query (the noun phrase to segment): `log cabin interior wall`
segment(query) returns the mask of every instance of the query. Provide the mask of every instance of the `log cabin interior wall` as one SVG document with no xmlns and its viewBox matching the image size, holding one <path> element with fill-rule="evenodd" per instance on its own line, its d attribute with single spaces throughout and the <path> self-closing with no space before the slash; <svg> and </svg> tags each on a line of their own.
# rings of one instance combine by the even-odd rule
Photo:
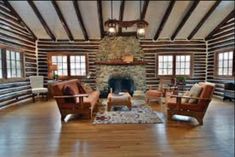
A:
<svg viewBox="0 0 235 157">
<path fill-rule="evenodd" d="M 0 7 L 1 11 L 0 16 L 0 45 L 3 47 L 7 47 L 23 51 L 25 60 L 24 63 L 25 72 L 24 75 L 25 77 L 20 79 L 14 80 L 4 80 L 2 79 L 0 83 L 0 107 L 25 99 L 29 98 L 30 96 L 31 91 L 29 82 L 28 77 L 31 75 L 36 75 L 37 73 L 37 68 L 35 50 L 35 42 L 34 37 L 20 21 L 12 12 L 3 2 L 4 1 L 0 1 Z"/>
<path fill-rule="evenodd" d="M 146 65 L 146 85 L 154 87 L 158 87 L 159 82 L 160 78 L 156 73 L 157 64 L 156 62 L 157 56 L 159 53 L 163 54 L 172 53 L 170 54 L 185 53 L 189 53 L 193 54 L 193 66 L 192 70 L 193 70 L 192 76 L 187 79 L 186 84 L 186 88 L 190 88 L 194 83 L 198 82 L 205 81 L 206 75 L 206 45 L 205 41 L 158 41 L 154 42 L 151 40 L 142 40 L 141 42 L 141 46 L 144 52 L 145 56 L 144 58 L 148 65 Z"/>
<path fill-rule="evenodd" d="M 230 81 L 234 81 L 234 76 L 229 78 L 224 77 L 220 77 L 216 76 L 215 63 L 215 56 L 217 52 L 225 52 L 229 50 L 233 50 L 233 52 L 235 48 L 234 43 L 234 32 L 235 30 L 234 25 L 235 19 L 233 16 L 226 21 L 215 31 L 210 39 L 208 39 L 208 65 L 207 81 L 216 83 L 216 86 L 214 94 L 220 97 L 222 97 L 224 92 L 224 83 Z"/>
<path fill-rule="evenodd" d="M 48 77 L 48 68 L 47 53 L 54 52 L 60 52 L 81 54 L 85 54 L 87 55 L 87 59 L 88 65 L 87 63 L 88 69 L 88 73 L 90 73 L 90 77 L 89 79 L 85 78 L 82 79 L 82 81 L 88 83 L 89 83 L 94 89 L 96 85 L 95 82 L 95 66 L 96 52 L 98 51 L 99 45 L 99 41 L 77 41 L 73 42 L 67 41 L 55 41 L 43 40 L 39 40 L 38 43 L 38 65 L 39 75 L 43 75 L 47 81 Z"/>
</svg>

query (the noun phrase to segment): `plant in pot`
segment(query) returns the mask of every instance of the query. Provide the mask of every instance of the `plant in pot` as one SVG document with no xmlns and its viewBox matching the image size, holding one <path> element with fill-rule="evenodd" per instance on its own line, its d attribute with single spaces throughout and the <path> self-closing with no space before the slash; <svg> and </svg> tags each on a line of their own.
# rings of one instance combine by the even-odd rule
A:
<svg viewBox="0 0 235 157">
<path fill-rule="evenodd" d="M 184 76 L 177 76 L 176 79 L 176 83 L 179 91 L 184 91 L 184 90 L 186 83 L 185 84 L 186 80 L 186 77 Z"/>
<path fill-rule="evenodd" d="M 185 84 L 186 78 L 185 76 L 177 76 L 176 79 L 177 84 Z"/>
<path fill-rule="evenodd" d="M 58 80 L 59 76 L 58 74 L 53 73 L 53 78 L 54 80 Z"/>
</svg>

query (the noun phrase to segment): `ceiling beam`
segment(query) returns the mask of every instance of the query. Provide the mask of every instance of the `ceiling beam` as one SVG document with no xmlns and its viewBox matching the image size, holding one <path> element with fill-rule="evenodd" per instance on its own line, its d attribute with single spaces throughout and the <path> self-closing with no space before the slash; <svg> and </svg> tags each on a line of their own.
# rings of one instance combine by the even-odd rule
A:
<svg viewBox="0 0 235 157">
<path fill-rule="evenodd" d="M 61 23 L 63 24 L 61 25 L 65 28 L 64 29 L 70 40 L 74 40 L 73 36 L 68 26 L 62 13 L 60 10 L 60 9 L 56 1 L 54 0 L 51 1 L 51 2 L 59 18 Z"/>
<path fill-rule="evenodd" d="M 83 20 L 81 14 L 79 7 L 78 1 L 77 0 L 73 0 L 73 4 L 77 17 L 78 20 L 80 24 L 84 37 L 85 40 L 89 40 L 87 31 L 86 30 Z"/>
<path fill-rule="evenodd" d="M 99 19 L 100 33 L 102 39 L 104 36 L 104 30 L 103 21 L 102 6 L 102 0 L 97 0 L 97 8 Z"/>
<path fill-rule="evenodd" d="M 171 40 L 174 40 L 177 35 L 184 25 L 192 13 L 199 3 L 201 1 L 197 0 L 195 1 L 193 1 L 193 3 L 189 10 L 188 11 L 185 15 L 180 23 L 171 37 Z"/>
<path fill-rule="evenodd" d="M 167 9 L 162 19 L 159 27 L 156 33 L 155 32 L 154 40 L 157 40 L 162 30 L 165 25 L 166 22 L 172 10 L 175 3 L 175 0 L 171 0 Z"/>
<path fill-rule="evenodd" d="M 32 9 L 38 18 L 44 28 L 47 33 L 51 38 L 52 40 L 56 40 L 56 39 L 49 27 L 43 18 L 36 6 L 34 2 L 30 0 L 27 0 Z"/>
<path fill-rule="evenodd" d="M 26 28 L 29 33 L 31 33 L 35 41 L 37 38 L 36 36 L 33 32 L 27 25 L 19 15 L 16 11 L 7 0 L 5 0 L 3 1 L 6 6 L 7 7 L 8 7 L 13 15 L 18 19 L 21 24 L 22 22 L 22 25 Z"/>
<path fill-rule="evenodd" d="M 198 31 L 208 18 L 217 7 L 220 3 L 221 1 L 222 0 L 217 0 L 215 3 L 206 14 L 201 20 L 191 33 L 188 37 L 188 40 L 191 40 L 193 37 Z"/>
<path fill-rule="evenodd" d="M 235 10 L 232 10 L 223 20 L 220 24 L 219 22 L 219 26 L 218 24 L 213 30 L 213 31 L 210 32 L 205 39 L 207 40 L 211 38 L 216 31 L 220 29 L 219 28 L 225 24 L 230 18 L 234 17 L 235 11 Z"/>
<path fill-rule="evenodd" d="M 145 0 L 142 12 L 141 11 L 141 15 L 140 19 L 143 20 L 145 19 L 145 17 L 149 3 L 149 0 Z"/>
<path fill-rule="evenodd" d="M 119 16 L 119 21 L 123 21 L 124 10 L 125 6 L 125 0 L 122 0 L 121 2 Z M 120 29 L 118 31 L 120 35 L 122 31 L 122 27 L 117 28 Z"/>
</svg>

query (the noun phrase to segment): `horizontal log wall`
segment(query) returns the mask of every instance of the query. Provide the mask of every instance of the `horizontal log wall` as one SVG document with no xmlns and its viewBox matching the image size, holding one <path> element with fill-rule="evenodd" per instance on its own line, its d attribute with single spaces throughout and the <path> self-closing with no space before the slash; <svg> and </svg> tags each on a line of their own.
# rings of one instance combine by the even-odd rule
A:
<svg viewBox="0 0 235 157">
<path fill-rule="evenodd" d="M 230 19 L 224 24 L 224 25 L 220 27 L 208 41 L 208 62 L 207 69 L 208 67 L 207 79 L 208 81 L 216 83 L 215 95 L 220 96 L 218 97 L 223 97 L 224 89 L 224 83 L 229 81 L 234 81 L 234 76 L 233 78 L 229 78 L 223 77 L 223 78 L 216 76 L 215 65 L 215 54 L 218 52 L 225 52 L 229 50 L 234 50 L 235 46 L 234 47 L 235 41 L 234 37 L 235 29 L 235 25 L 234 27 L 235 22 L 235 18 L 234 17 Z"/>
<path fill-rule="evenodd" d="M 203 41 L 158 41 L 154 42 L 151 40 L 142 40 L 141 42 L 141 46 L 143 50 L 145 55 L 144 60 L 148 63 L 146 66 L 146 80 L 147 86 L 151 86 L 157 88 L 159 84 L 160 77 L 156 75 L 156 70 L 157 66 L 156 63 L 157 55 L 160 53 L 175 53 L 173 54 L 182 53 L 192 53 L 193 55 L 193 66 L 193 72 L 192 77 L 187 79 L 186 84 L 187 88 L 190 88 L 194 83 L 202 81 L 205 81 L 206 75 L 206 43 Z"/>
<path fill-rule="evenodd" d="M 35 50 L 35 42 L 32 35 L 24 26 L 24 25 L 20 23 L 16 16 L 14 16 L 9 8 L 5 6 L 5 5 L 1 0 L 0 3 L 0 45 L 6 46 L 12 48 L 23 50 L 25 58 L 25 62 L 24 66 L 25 70 L 25 78 L 14 80 L 1 80 L 0 78 L 0 107 L 2 107 L 19 101 L 30 97 L 31 95 L 31 89 L 28 78 L 31 75 L 36 75 L 37 69 Z"/>
<path fill-rule="evenodd" d="M 87 54 L 88 60 L 88 72 L 92 73 L 91 74 L 91 77 L 88 79 L 82 79 L 82 81 L 88 83 L 94 88 L 96 87 L 95 76 L 95 68 L 96 52 L 98 51 L 99 45 L 99 41 L 76 41 L 72 42 L 68 41 L 51 41 L 39 40 L 38 43 L 38 68 L 39 74 L 44 76 L 46 79 L 47 81 L 48 77 L 48 70 L 47 53 L 54 52 L 61 52 L 76 53 Z"/>
</svg>

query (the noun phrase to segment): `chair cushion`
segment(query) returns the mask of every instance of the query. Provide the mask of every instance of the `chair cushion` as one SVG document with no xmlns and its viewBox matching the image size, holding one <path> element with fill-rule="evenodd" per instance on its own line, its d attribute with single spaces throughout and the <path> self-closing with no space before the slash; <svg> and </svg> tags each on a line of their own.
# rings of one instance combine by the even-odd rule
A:
<svg viewBox="0 0 235 157">
<path fill-rule="evenodd" d="M 161 92 L 157 90 L 151 90 L 151 89 L 147 91 L 146 94 L 147 97 L 161 97 L 162 96 L 162 92 Z"/>
<path fill-rule="evenodd" d="M 73 86 L 65 85 L 63 90 L 63 94 L 66 96 L 70 96 L 75 95 L 76 91 L 73 90 L 75 89 L 71 87 Z M 66 98 L 64 99 L 65 103 L 76 103 L 76 98 Z"/>
<path fill-rule="evenodd" d="M 36 94 L 43 93 L 47 93 L 48 91 L 48 89 L 46 88 L 32 88 L 32 93 Z"/>
<path fill-rule="evenodd" d="M 200 84 L 203 89 L 201 94 L 200 97 L 201 98 L 211 99 L 212 98 L 215 86 L 216 85 L 211 83 L 205 82 L 207 83 L 202 83 Z M 204 103 L 203 100 L 200 100 L 199 103 Z"/>
<path fill-rule="evenodd" d="M 80 82 L 77 82 L 77 88 L 79 89 L 79 93 L 84 94 L 86 94 L 86 92 L 82 86 Z"/>
<path fill-rule="evenodd" d="M 202 88 L 199 84 L 195 83 L 197 84 L 194 84 L 192 88 L 190 89 L 189 94 L 190 92 L 189 96 L 194 97 L 199 97 L 201 93 L 202 89 Z M 195 99 L 189 99 L 188 103 L 191 104 L 195 103 L 198 101 Z"/>
<path fill-rule="evenodd" d="M 93 90 L 90 86 L 89 84 L 83 83 L 81 85 L 87 94 L 94 92 L 93 91 Z"/>
<path fill-rule="evenodd" d="M 89 97 L 84 97 L 83 101 L 85 101 L 83 103 L 92 107 L 95 106 L 96 103 L 98 102 L 100 93 L 98 92 L 100 91 L 94 91 L 87 96 Z M 79 98 L 76 98 L 76 103 L 79 103 Z"/>
<path fill-rule="evenodd" d="M 189 99 L 187 98 L 182 98 L 181 103 L 188 103 L 189 101 Z M 188 91 L 184 93 L 183 96 L 190 96 L 190 92 Z"/>
</svg>

